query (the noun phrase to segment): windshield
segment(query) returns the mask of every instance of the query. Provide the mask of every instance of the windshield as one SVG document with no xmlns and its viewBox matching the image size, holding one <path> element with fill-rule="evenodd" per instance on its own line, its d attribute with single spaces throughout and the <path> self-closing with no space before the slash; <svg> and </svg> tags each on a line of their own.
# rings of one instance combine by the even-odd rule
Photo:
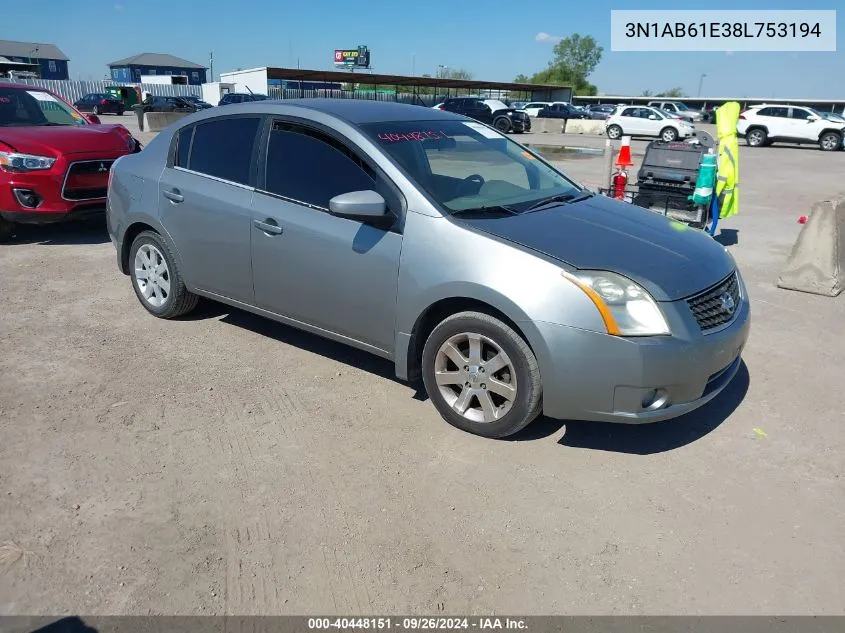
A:
<svg viewBox="0 0 845 633">
<path fill-rule="evenodd" d="M 366 134 L 401 166 L 420 188 L 427 192 L 436 203 L 452 212 L 464 210 L 507 206 L 509 211 L 522 212 L 545 198 L 579 194 L 581 188 L 521 146 L 483 124 L 467 121 L 436 121 L 377 122 L 362 126 Z"/>
<path fill-rule="evenodd" d="M 674 104 L 677 108 L 678 110 L 685 111 L 689 110 L 689 108 L 684 104 L 680 102 L 675 102 Z"/>
<path fill-rule="evenodd" d="M 85 119 L 69 106 L 49 93 L 39 90 L 24 90 L 13 88 L 0 88 L 0 127 L 25 126 L 66 125 L 87 125 Z"/>
</svg>

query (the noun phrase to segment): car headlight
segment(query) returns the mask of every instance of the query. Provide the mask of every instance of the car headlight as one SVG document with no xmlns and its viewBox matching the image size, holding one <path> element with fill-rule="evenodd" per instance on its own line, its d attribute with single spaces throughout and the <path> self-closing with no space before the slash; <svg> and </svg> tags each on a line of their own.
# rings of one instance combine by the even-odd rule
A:
<svg viewBox="0 0 845 633">
<path fill-rule="evenodd" d="M 563 272 L 563 276 L 571 280 L 585 292 L 599 311 L 609 334 L 621 336 L 653 336 L 670 334 L 669 326 L 660 308 L 647 291 L 638 284 L 619 274 L 603 271 L 580 271 L 574 274 Z"/>
<path fill-rule="evenodd" d="M 50 169 L 55 162 L 56 158 L 42 156 L 0 151 L 0 167 L 6 171 L 21 172 L 44 170 Z"/>
</svg>

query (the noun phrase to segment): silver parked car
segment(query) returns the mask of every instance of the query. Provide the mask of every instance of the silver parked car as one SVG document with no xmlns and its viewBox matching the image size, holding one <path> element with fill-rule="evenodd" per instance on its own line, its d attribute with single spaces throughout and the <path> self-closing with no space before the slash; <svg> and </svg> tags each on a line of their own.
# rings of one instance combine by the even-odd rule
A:
<svg viewBox="0 0 845 633">
<path fill-rule="evenodd" d="M 456 114 L 400 104 L 347 100 L 322 99 L 244 104 L 190 114 L 157 136 L 141 153 L 120 158 L 112 168 L 108 199 L 108 225 L 121 271 L 129 276 L 140 303 L 156 317 L 172 318 L 192 310 L 200 295 L 342 342 L 392 360 L 399 379 L 422 379 L 434 406 L 449 424 L 488 437 L 511 436 L 542 412 L 554 418 L 639 423 L 671 418 L 695 409 L 717 395 L 735 376 L 749 329 L 749 302 L 733 257 L 710 236 L 643 209 L 589 193 L 532 151 L 485 125 Z"/>
</svg>

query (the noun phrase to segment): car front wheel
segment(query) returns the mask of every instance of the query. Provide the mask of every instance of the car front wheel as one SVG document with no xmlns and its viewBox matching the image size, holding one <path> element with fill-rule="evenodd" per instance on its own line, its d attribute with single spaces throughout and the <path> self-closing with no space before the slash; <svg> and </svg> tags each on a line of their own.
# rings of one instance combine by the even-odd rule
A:
<svg viewBox="0 0 845 633">
<path fill-rule="evenodd" d="M 842 145 L 842 138 L 837 132 L 826 132 L 820 136 L 819 143 L 820 149 L 824 151 L 834 151 L 840 149 Z"/>
<path fill-rule="evenodd" d="M 132 243 L 129 259 L 130 275 L 135 293 L 145 309 L 159 318 L 168 319 L 183 315 L 191 311 L 197 305 L 198 297 L 187 290 L 171 252 L 164 241 L 158 234 L 151 231 L 146 231 L 139 234 Z"/>
<path fill-rule="evenodd" d="M 671 127 L 667 127 L 662 130 L 660 134 L 661 139 L 666 142 L 672 142 L 678 139 L 678 132 L 675 128 Z"/>
<path fill-rule="evenodd" d="M 507 133 L 511 129 L 511 125 L 508 119 L 504 117 L 499 117 L 494 123 L 494 128 L 503 133 Z"/>
<path fill-rule="evenodd" d="M 450 316 L 435 327 L 425 343 L 422 356 L 422 371 L 425 388 L 435 407 L 447 422 L 465 431 L 485 437 L 498 438 L 510 436 L 521 430 L 538 416 L 542 407 L 542 383 L 536 358 L 524 339 L 503 321 L 484 313 L 469 311 Z"/>
</svg>

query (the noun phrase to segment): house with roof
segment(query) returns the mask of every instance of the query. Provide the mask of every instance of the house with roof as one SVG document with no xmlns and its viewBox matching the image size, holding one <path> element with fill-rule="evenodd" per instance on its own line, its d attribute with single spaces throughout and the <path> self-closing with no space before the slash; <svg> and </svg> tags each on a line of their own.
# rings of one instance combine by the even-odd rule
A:
<svg viewBox="0 0 845 633">
<path fill-rule="evenodd" d="M 0 40 L 0 56 L 4 61 L 3 65 L 6 70 L 16 70 L 34 73 L 42 79 L 66 80 L 69 78 L 68 63 L 69 59 L 56 45 L 47 43 Z"/>
<path fill-rule="evenodd" d="M 137 55 L 109 63 L 112 80 L 122 82 L 139 82 L 142 75 L 167 75 L 186 76 L 189 85 L 200 85 L 206 82 L 206 67 L 168 54 L 154 53 L 142 53 Z"/>
</svg>

